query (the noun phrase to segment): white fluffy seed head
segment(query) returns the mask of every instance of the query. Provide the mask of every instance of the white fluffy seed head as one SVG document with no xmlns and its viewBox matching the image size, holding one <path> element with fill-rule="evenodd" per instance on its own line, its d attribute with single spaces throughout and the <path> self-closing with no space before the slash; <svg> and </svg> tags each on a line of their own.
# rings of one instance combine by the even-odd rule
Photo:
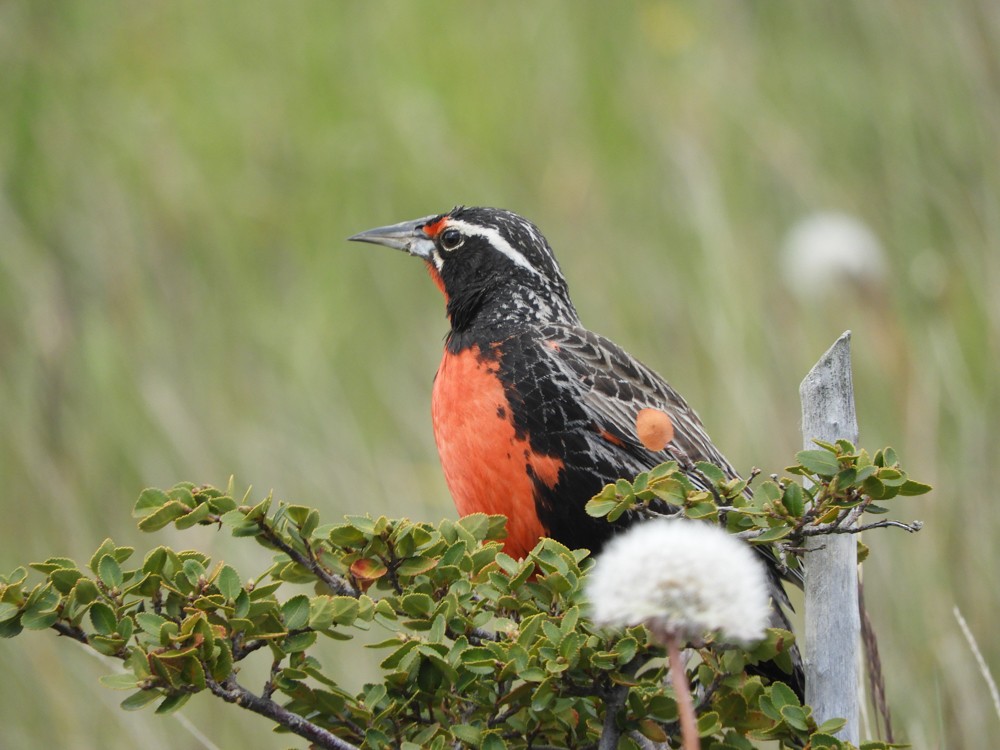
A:
<svg viewBox="0 0 1000 750">
<path fill-rule="evenodd" d="M 862 287 L 881 284 L 887 276 L 888 264 L 881 244 L 873 232 L 856 217 L 843 213 L 826 211 L 808 215 L 796 223 L 787 234 L 782 252 L 782 272 L 791 291 L 806 300 L 819 300 L 835 295 L 848 287 Z"/>
<path fill-rule="evenodd" d="M 727 642 L 750 643 L 761 640 L 770 618 L 770 600 L 764 567 L 748 545 L 715 526 L 702 522 L 683 520 L 654 520 L 636 526 L 612 540 L 598 558 L 586 584 L 586 592 L 595 624 L 616 627 L 646 624 L 654 631 L 674 634 L 687 641 L 697 640 L 712 632 Z"/>
</svg>

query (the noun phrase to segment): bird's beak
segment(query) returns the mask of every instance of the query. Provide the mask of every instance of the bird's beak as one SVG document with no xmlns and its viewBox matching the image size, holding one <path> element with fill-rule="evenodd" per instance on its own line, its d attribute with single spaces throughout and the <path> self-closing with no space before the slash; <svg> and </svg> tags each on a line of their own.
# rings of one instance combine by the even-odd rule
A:
<svg viewBox="0 0 1000 750">
<path fill-rule="evenodd" d="M 425 259 L 429 259 L 434 246 L 432 241 L 423 230 L 424 226 L 436 216 L 432 215 L 418 219 L 407 221 L 392 225 L 375 228 L 350 236 L 348 240 L 382 245 L 407 252 L 412 255 Z"/>
</svg>

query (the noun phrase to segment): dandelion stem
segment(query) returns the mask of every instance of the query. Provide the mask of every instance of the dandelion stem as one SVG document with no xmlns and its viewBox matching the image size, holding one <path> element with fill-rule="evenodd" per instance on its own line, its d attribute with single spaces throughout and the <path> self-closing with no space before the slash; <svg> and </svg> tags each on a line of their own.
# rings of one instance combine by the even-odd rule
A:
<svg viewBox="0 0 1000 750">
<path fill-rule="evenodd" d="M 700 743 L 692 698 L 681 654 L 679 634 L 669 633 L 666 638 L 669 662 L 669 672 L 678 708 L 683 741 L 683 750 L 700 750 Z"/>
</svg>

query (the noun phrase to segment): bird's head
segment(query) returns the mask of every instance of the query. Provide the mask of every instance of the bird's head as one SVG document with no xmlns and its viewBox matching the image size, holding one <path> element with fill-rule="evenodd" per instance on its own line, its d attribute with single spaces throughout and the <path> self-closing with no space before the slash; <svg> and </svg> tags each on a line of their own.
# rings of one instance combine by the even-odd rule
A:
<svg viewBox="0 0 1000 750">
<path fill-rule="evenodd" d="M 562 273 L 547 241 L 534 224 L 512 212 L 500 209 L 479 207 L 457 207 L 448 212 L 369 230 L 352 236 L 349 240 L 379 244 L 405 251 L 425 261 L 432 277 L 445 295 L 453 331 L 463 331 L 470 327 L 493 328 L 556 320 L 572 322 L 577 320 Z"/>
</svg>

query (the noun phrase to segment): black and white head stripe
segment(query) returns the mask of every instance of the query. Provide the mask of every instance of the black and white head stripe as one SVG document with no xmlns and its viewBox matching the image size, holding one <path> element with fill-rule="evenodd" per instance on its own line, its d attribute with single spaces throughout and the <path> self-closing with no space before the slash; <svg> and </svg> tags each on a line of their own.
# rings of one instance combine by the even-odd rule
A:
<svg viewBox="0 0 1000 750">
<path fill-rule="evenodd" d="M 452 218 L 447 222 L 447 227 L 457 229 L 467 236 L 478 236 L 488 241 L 491 246 L 511 260 L 515 265 L 535 274 L 541 273 L 526 257 L 526 256 L 511 245 L 498 229 L 471 223 L 467 221 Z"/>
<path fill-rule="evenodd" d="M 509 211 L 491 208 L 457 207 L 448 214 L 447 226 L 456 228 L 470 236 L 480 236 L 518 267 L 552 282 L 563 282 L 562 273 L 547 242 L 535 225 L 522 217 Z"/>
</svg>

